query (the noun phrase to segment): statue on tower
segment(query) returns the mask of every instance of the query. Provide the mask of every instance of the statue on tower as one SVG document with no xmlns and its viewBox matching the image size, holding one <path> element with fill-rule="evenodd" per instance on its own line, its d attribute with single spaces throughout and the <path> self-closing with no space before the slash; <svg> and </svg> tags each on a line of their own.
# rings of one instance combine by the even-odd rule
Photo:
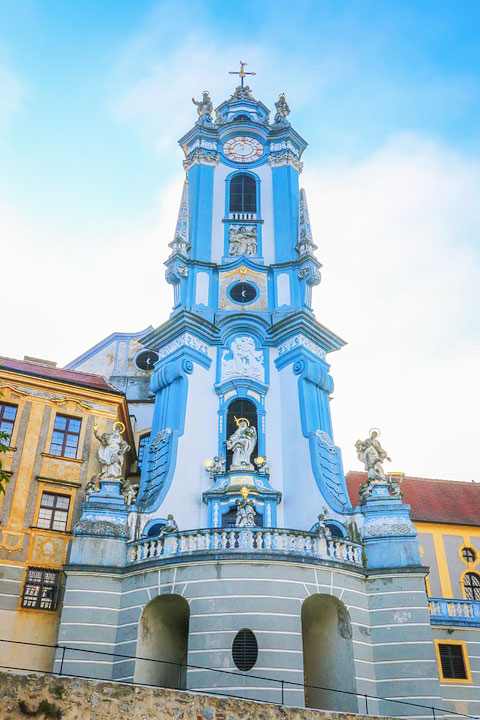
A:
<svg viewBox="0 0 480 720">
<path fill-rule="evenodd" d="M 251 455 L 255 447 L 257 440 L 257 433 L 255 427 L 251 426 L 247 418 L 235 418 L 237 429 L 226 442 L 227 449 L 232 450 L 233 454 L 230 470 L 249 469 L 253 470 L 254 468 L 250 461 Z"/>
<path fill-rule="evenodd" d="M 277 102 L 275 102 L 276 113 L 274 119 L 275 123 L 287 122 L 286 119 L 291 111 L 286 99 L 285 93 L 281 93 Z"/>
<path fill-rule="evenodd" d="M 373 428 L 370 432 L 369 436 L 365 441 L 358 440 L 355 444 L 359 460 L 363 462 L 368 475 L 367 483 L 376 481 L 384 483 L 387 481 L 383 468 L 383 462 L 386 460 L 391 461 L 387 454 L 383 449 L 378 438 L 380 434 L 380 430 Z"/>
<path fill-rule="evenodd" d="M 200 119 L 209 121 L 210 122 L 212 121 L 213 105 L 210 95 L 208 91 L 203 91 L 201 101 L 196 101 L 193 97 L 192 100 L 193 104 L 197 107 L 197 112 Z"/>
</svg>

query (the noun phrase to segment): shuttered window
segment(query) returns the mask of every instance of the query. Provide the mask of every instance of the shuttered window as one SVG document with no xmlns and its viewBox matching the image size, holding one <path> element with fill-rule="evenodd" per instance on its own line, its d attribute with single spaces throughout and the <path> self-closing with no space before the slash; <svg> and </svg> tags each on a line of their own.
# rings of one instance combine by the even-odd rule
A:
<svg viewBox="0 0 480 720">
<path fill-rule="evenodd" d="M 258 646 L 256 638 L 252 631 L 248 629 L 242 629 L 236 634 L 232 647 L 232 654 L 234 662 L 237 668 L 242 671 L 249 671 L 255 664 L 258 657 Z"/>
<path fill-rule="evenodd" d="M 438 647 L 441 666 L 442 679 L 460 679 L 465 680 L 468 676 L 463 651 L 463 645 L 438 643 Z"/>
</svg>

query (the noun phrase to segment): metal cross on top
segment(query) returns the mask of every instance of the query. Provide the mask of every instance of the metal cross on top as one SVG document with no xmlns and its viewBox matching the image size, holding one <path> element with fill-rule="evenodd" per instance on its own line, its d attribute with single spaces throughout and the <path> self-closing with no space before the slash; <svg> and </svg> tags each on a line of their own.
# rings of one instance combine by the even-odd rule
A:
<svg viewBox="0 0 480 720">
<path fill-rule="evenodd" d="M 248 75 L 254 75 L 257 73 L 253 72 L 245 72 L 244 67 L 248 64 L 245 62 L 240 61 L 240 71 L 229 71 L 229 74 L 238 74 L 241 80 L 241 87 L 244 87 L 244 78 Z"/>
</svg>

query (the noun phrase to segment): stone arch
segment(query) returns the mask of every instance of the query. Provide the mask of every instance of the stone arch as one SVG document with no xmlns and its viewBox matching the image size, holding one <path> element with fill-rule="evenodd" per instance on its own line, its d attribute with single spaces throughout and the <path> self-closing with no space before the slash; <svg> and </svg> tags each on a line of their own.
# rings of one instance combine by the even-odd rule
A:
<svg viewBox="0 0 480 720">
<path fill-rule="evenodd" d="M 324 594 L 314 594 L 303 602 L 301 612 L 305 692 L 305 705 L 308 707 L 346 712 L 358 712 L 357 696 L 333 691 L 336 689 L 356 693 L 356 685 L 350 616 L 344 604 L 336 597 Z"/>
<path fill-rule="evenodd" d="M 157 597 L 147 604 L 140 619 L 134 678 L 133 682 L 172 688 L 185 689 L 190 609 L 188 603 L 182 596 L 175 594 L 165 594 Z"/>
</svg>

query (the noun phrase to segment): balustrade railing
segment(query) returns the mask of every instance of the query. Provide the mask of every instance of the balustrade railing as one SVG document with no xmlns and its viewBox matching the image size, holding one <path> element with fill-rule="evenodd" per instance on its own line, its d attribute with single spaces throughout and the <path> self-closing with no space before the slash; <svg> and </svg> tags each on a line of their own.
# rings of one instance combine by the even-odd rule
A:
<svg viewBox="0 0 480 720">
<path fill-rule="evenodd" d="M 214 528 L 177 532 L 169 535 L 142 539 L 128 543 L 128 563 L 136 563 L 178 555 L 183 555 L 211 551 L 218 552 L 253 553 L 280 553 L 318 559 L 334 560 L 362 566 L 362 546 L 345 539 L 335 537 L 327 539 L 311 532 L 274 528 Z"/>
<path fill-rule="evenodd" d="M 471 625 L 480 626 L 480 601 L 461 599 L 463 600 L 438 598 L 429 598 L 429 602 L 430 620 L 431 624 L 458 625 Z"/>
</svg>

